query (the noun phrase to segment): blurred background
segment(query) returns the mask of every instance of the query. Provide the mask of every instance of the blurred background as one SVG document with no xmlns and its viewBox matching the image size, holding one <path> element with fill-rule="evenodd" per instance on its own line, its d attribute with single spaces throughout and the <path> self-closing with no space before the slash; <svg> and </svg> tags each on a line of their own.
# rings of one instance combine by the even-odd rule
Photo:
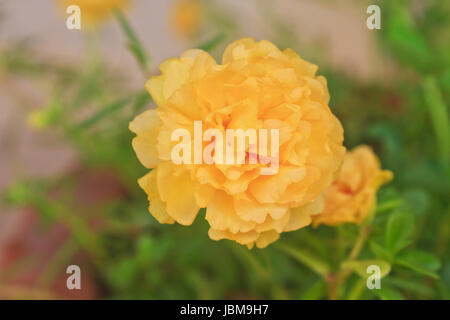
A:
<svg viewBox="0 0 450 320">
<path fill-rule="evenodd" d="M 362 253 L 363 258 L 381 258 L 389 261 L 392 270 L 382 281 L 383 290 L 368 290 L 362 278 L 355 274 L 340 288 L 342 299 L 450 299 L 450 134 L 448 110 L 450 99 L 450 2 L 445 0 L 356 1 L 308 0 L 213 0 L 135 0 L 120 13 L 112 14 L 90 30 L 69 30 L 66 26 L 67 15 L 56 0 L 28 1 L 1 0 L 0 5 L 0 281 L 0 298 L 7 299 L 118 299 L 327 299 L 327 279 L 305 264 L 305 254 L 337 271 L 358 234 L 357 226 L 307 228 L 283 235 L 280 240 L 291 250 L 284 250 L 275 244 L 263 250 L 250 250 L 228 241 L 212 242 L 207 236 L 208 226 L 201 213 L 192 227 L 158 224 L 147 211 L 147 199 L 135 181 L 147 171 L 139 163 L 131 147 L 132 134 L 127 125 L 137 114 L 154 105 L 144 87 L 145 80 L 158 72 L 159 63 L 189 48 L 198 47 L 208 51 L 219 61 L 224 48 L 230 42 L 243 37 L 270 40 L 283 49 L 291 47 L 307 60 L 319 65 L 319 73 L 327 77 L 331 96 L 330 106 L 345 128 L 345 145 L 350 148 L 362 143 L 371 145 L 380 157 L 383 167 L 394 171 L 394 181 L 380 192 L 372 233 Z M 399 212 L 408 213 L 409 219 L 400 223 L 399 237 L 408 244 L 400 253 L 390 251 L 384 244 Z M 74 263 L 82 269 L 82 290 L 68 290 L 66 268 Z M 366 8 L 372 4 L 381 7 L 381 30 L 368 30 Z"/>
</svg>

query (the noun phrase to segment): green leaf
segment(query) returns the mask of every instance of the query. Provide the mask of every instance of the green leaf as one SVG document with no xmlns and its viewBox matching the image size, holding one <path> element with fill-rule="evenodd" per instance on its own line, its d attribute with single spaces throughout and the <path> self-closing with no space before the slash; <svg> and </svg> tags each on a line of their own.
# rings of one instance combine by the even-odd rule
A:
<svg viewBox="0 0 450 320">
<path fill-rule="evenodd" d="M 375 290 L 375 292 L 381 299 L 386 300 L 403 300 L 405 299 L 401 293 L 397 290 L 392 288 L 387 288 L 386 287 L 379 289 Z"/>
<path fill-rule="evenodd" d="M 436 136 L 437 142 L 444 166 L 448 166 L 448 162 L 450 159 L 450 129 L 448 108 L 445 103 L 434 76 L 429 76 L 425 78 L 423 83 L 425 99 L 429 110 L 431 119 Z"/>
<path fill-rule="evenodd" d="M 325 296 L 327 287 L 325 282 L 322 278 L 318 280 L 315 283 L 301 295 L 300 300 L 317 300 L 322 298 Z"/>
<path fill-rule="evenodd" d="M 399 251 L 409 245 L 411 240 L 410 240 L 414 227 L 414 220 L 412 214 L 408 211 L 398 211 L 391 215 L 387 223 L 385 239 L 385 247 L 394 255 Z"/>
<path fill-rule="evenodd" d="M 396 260 L 396 264 L 406 267 L 421 274 L 429 276 L 436 279 L 440 277 L 435 273 L 441 267 L 441 263 L 439 259 L 435 256 L 427 252 L 419 251 L 409 251 L 400 255 Z"/>
<path fill-rule="evenodd" d="M 303 264 L 310 268 L 311 270 L 320 275 L 325 276 L 329 273 L 329 267 L 327 263 L 321 260 L 310 253 L 302 249 L 294 247 L 284 244 L 279 244 L 277 247 Z"/>
<path fill-rule="evenodd" d="M 380 245 L 373 241 L 371 241 L 370 244 L 371 251 L 375 254 L 376 257 L 384 260 L 391 261 L 393 260 L 392 254 L 390 252 Z"/>
<path fill-rule="evenodd" d="M 386 38 L 394 53 L 401 62 L 423 70 L 427 67 L 432 59 L 432 56 L 426 40 L 420 32 L 420 31 L 414 23 L 414 20 L 408 10 L 404 8 L 396 1 L 389 2 L 387 19 L 385 31 Z"/>
<path fill-rule="evenodd" d="M 150 236 L 146 235 L 144 235 L 139 238 L 137 246 L 137 259 L 139 263 L 139 265 L 149 265 L 152 260 L 153 256 L 154 248 L 154 244 L 153 240 Z"/>
<path fill-rule="evenodd" d="M 389 280 L 389 284 L 397 288 L 404 290 L 405 292 L 418 294 L 416 295 L 421 296 L 433 296 L 434 290 L 430 287 L 428 283 L 424 283 L 419 277 L 416 281 L 416 279 L 408 279 L 410 278 L 405 279 L 396 277 L 390 277 Z"/>
<path fill-rule="evenodd" d="M 368 138 L 377 140 L 381 143 L 383 150 L 384 157 L 387 164 L 391 167 L 396 167 L 404 164 L 403 157 L 406 152 L 403 150 L 405 147 L 403 135 L 403 132 L 396 126 L 387 122 L 377 122 L 372 125 L 366 129 L 366 134 Z"/>
<path fill-rule="evenodd" d="M 379 213 L 390 210 L 395 209 L 404 204 L 404 203 L 403 199 L 399 198 L 398 198 L 382 202 L 376 205 L 376 212 Z"/>
<path fill-rule="evenodd" d="M 378 266 L 380 269 L 380 274 L 381 278 L 385 276 L 390 272 L 391 268 L 390 263 L 384 260 L 374 259 L 372 260 L 356 260 L 358 261 L 351 260 L 345 261 L 341 263 L 341 269 L 349 269 L 355 272 L 364 279 L 368 279 L 366 278 L 371 274 L 366 272 L 369 266 L 374 265 Z"/>
<path fill-rule="evenodd" d="M 132 285 L 137 273 L 137 266 L 136 261 L 131 258 L 123 258 L 123 259 L 115 262 L 110 270 L 109 278 L 111 283 L 118 288 L 123 289 L 131 285 Z"/>
<path fill-rule="evenodd" d="M 430 204 L 430 194 L 424 189 L 414 188 L 410 188 L 404 192 L 405 201 L 411 209 L 415 216 L 417 217 L 425 214 Z"/>
</svg>

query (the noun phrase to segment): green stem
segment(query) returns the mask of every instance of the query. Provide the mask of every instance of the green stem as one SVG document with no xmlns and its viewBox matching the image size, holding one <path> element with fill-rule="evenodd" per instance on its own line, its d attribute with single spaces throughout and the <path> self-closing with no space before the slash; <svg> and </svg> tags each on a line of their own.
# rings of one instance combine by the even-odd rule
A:
<svg viewBox="0 0 450 320">
<path fill-rule="evenodd" d="M 363 248 L 366 241 L 371 230 L 370 225 L 365 225 L 361 227 L 358 237 L 349 255 L 349 259 L 347 260 L 355 260 L 358 256 Z"/>
<path fill-rule="evenodd" d="M 277 247 L 289 255 L 293 257 L 319 275 L 323 277 L 327 277 L 329 273 L 329 267 L 327 263 L 314 256 L 310 253 L 304 250 L 284 244 L 279 244 Z"/>
<path fill-rule="evenodd" d="M 115 9 L 115 15 L 119 23 L 127 38 L 128 42 L 128 49 L 132 52 L 145 75 L 145 76 L 149 76 L 150 72 L 149 71 L 149 59 L 144 47 L 138 38 L 136 34 L 129 23 L 126 18 L 121 11 Z"/>
<path fill-rule="evenodd" d="M 352 271 L 348 269 L 342 269 L 336 274 L 330 274 L 327 278 L 327 282 L 329 287 L 328 291 L 329 299 L 331 300 L 335 300 L 339 299 L 339 287 L 344 284 L 348 277 Z M 370 224 L 363 224 L 360 229 L 358 236 L 354 245 L 348 257 L 347 261 L 356 260 L 364 246 L 371 231 L 371 227 Z"/>
</svg>

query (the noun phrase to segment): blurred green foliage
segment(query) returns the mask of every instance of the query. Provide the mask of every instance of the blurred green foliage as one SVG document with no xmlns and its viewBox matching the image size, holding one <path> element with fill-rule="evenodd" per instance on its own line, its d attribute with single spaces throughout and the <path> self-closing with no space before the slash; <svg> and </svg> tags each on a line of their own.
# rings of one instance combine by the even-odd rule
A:
<svg viewBox="0 0 450 320">
<path fill-rule="evenodd" d="M 20 44 L 2 52 L 0 63 L 3 72 L 31 77 L 53 76 L 54 86 L 48 104 L 34 117 L 38 125 L 58 131 L 78 152 L 82 166 L 94 170 L 105 168 L 117 175 L 124 191 L 122 197 L 94 209 L 106 223 L 100 231 L 93 231 L 70 204 L 77 201 L 73 186 L 76 182 L 73 177 L 63 176 L 47 181 L 24 180 L 12 185 L 3 197 L 9 205 L 34 207 L 41 215 L 44 223 L 62 222 L 71 228 L 73 241 L 88 252 L 105 298 L 197 299 L 220 298 L 320 299 L 337 297 L 347 299 L 450 299 L 450 293 L 450 170 L 450 136 L 448 107 L 450 98 L 450 2 L 445 0 L 428 1 L 421 10 L 415 10 L 418 1 L 378 1 L 382 11 L 382 29 L 378 31 L 381 50 L 390 56 L 395 66 L 395 77 L 381 81 L 362 82 L 332 68 L 320 69 L 328 80 L 331 96 L 331 106 L 345 127 L 345 144 L 350 148 L 362 143 L 373 145 L 384 166 L 394 172 L 394 181 L 380 191 L 375 217 L 361 226 L 349 225 L 334 227 L 305 228 L 300 231 L 284 234 L 278 242 L 263 250 L 251 250 L 230 241 L 215 242 L 208 239 L 204 209 L 200 213 L 193 226 L 188 228 L 177 225 L 159 225 L 147 211 L 147 199 L 135 181 L 147 171 L 139 163 L 131 147 L 132 134 L 128 129 L 128 122 L 151 103 L 147 91 L 124 92 L 120 77 L 109 73 L 100 61 L 86 59 L 85 68 L 80 69 L 35 61 L 27 48 Z M 142 46 L 123 15 L 118 12 L 117 16 L 131 51 L 144 72 L 148 72 L 149 60 Z M 275 25 L 271 37 L 282 46 L 298 47 L 295 31 L 274 15 L 270 19 Z M 382 290 L 367 290 L 365 268 L 373 260 L 383 267 Z M 231 36 L 237 27 L 226 28 L 198 47 L 213 51 Z M 49 195 L 56 186 L 62 194 L 57 198 Z M 231 21 L 223 12 L 220 21 Z M 355 249 L 355 244 L 360 242 L 361 248 Z"/>
</svg>

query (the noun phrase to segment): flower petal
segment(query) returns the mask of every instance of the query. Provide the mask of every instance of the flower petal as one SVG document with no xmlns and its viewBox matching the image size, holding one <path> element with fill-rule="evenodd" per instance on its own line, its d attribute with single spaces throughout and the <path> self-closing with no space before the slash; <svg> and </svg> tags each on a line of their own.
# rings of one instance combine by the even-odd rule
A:
<svg viewBox="0 0 450 320">
<path fill-rule="evenodd" d="M 132 140 L 132 145 L 140 162 L 147 168 L 155 168 L 159 162 L 157 148 L 157 137 L 160 124 L 160 120 L 156 110 L 152 110 L 149 110 L 139 115 L 131 122 L 130 121 L 129 129 L 138 135 Z"/>
<path fill-rule="evenodd" d="M 156 169 L 150 172 L 138 180 L 138 183 L 143 190 L 147 193 L 149 202 L 150 202 L 149 211 L 156 220 L 160 223 L 166 223 L 171 224 L 175 222 L 167 213 L 165 209 L 165 205 L 160 198 L 159 193 L 157 189 L 156 178 Z"/>
<path fill-rule="evenodd" d="M 167 212 L 174 220 L 183 225 L 191 225 L 193 222 L 200 208 L 196 203 L 194 192 L 195 188 L 194 182 L 192 180 L 189 171 L 183 170 L 169 162 L 163 162 L 159 164 L 157 172 L 157 185 L 161 198 L 166 204 L 166 208 Z"/>
</svg>

